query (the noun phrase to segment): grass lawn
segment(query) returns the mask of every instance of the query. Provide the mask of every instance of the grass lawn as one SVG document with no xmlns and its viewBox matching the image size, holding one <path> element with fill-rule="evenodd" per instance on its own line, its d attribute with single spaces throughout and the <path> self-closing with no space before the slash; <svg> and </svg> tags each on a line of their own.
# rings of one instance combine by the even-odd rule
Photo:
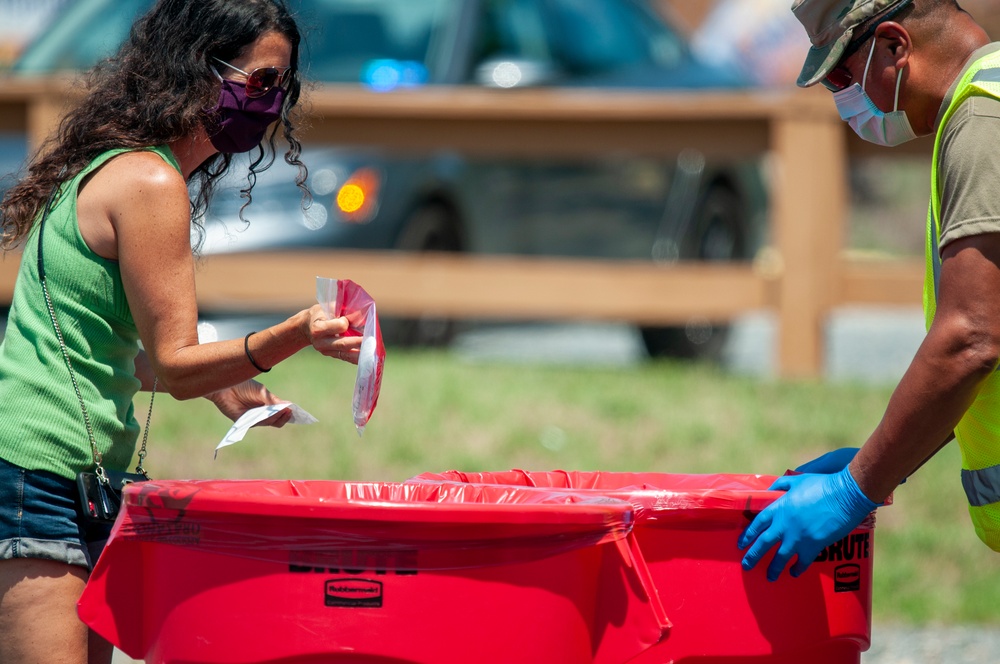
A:
<svg viewBox="0 0 1000 664">
<path fill-rule="evenodd" d="M 729 375 L 709 366 L 656 362 L 626 369 L 470 363 L 445 353 L 393 351 L 388 357 L 379 405 L 362 438 L 356 434 L 351 416 L 354 369 L 306 350 L 277 367 L 262 379 L 278 396 L 294 401 L 321 420 L 318 425 L 252 430 L 242 442 L 212 454 L 230 424 L 204 399 L 182 403 L 158 394 L 146 466 L 156 478 L 274 478 L 400 481 L 424 471 L 529 469 L 778 474 L 832 448 L 861 444 L 881 416 L 892 386 L 765 380 Z M 969 522 L 960 480 L 958 449 L 950 445 L 896 492 L 894 506 L 880 510 L 876 535 L 874 620 L 910 624 L 1000 623 L 995 599 L 1000 596 L 1000 558 L 977 540 Z M 137 418 L 145 419 L 146 394 L 136 398 Z"/>
</svg>

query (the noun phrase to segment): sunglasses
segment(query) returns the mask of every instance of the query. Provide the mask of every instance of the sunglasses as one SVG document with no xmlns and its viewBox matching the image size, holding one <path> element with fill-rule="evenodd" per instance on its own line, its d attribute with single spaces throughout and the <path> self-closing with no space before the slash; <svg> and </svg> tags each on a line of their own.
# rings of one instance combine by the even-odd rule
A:
<svg viewBox="0 0 1000 664">
<path fill-rule="evenodd" d="M 220 59 L 213 57 L 215 61 L 229 68 L 246 76 L 246 94 L 248 98 L 260 98 L 275 87 L 284 87 L 290 77 L 291 67 L 276 68 L 272 67 L 255 68 L 251 72 L 247 72 Z"/>
<path fill-rule="evenodd" d="M 892 19 L 900 13 L 903 9 L 912 4 L 912 0 L 905 0 L 898 5 L 892 8 L 876 20 L 857 38 L 848 43 L 837 64 L 821 82 L 830 92 L 839 92 L 850 86 L 853 81 L 853 76 L 849 70 L 841 64 L 873 36 L 878 26 Z"/>
</svg>

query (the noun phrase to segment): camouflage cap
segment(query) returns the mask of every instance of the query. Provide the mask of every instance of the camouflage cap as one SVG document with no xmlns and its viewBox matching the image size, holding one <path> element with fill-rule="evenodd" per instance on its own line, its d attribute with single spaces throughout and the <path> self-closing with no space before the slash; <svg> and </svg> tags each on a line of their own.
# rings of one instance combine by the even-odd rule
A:
<svg viewBox="0 0 1000 664">
<path fill-rule="evenodd" d="M 809 87 L 824 79 L 842 58 L 844 51 L 855 36 L 855 30 L 871 19 L 888 12 L 897 6 L 909 4 L 911 0 L 795 0 L 791 10 L 805 29 L 812 44 L 797 81 L 800 87 Z"/>
</svg>

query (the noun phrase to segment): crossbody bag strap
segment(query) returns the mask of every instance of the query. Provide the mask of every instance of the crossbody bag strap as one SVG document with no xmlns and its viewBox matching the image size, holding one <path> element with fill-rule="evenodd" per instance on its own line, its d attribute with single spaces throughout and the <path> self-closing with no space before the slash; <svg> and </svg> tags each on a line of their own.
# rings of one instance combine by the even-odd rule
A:
<svg viewBox="0 0 1000 664">
<path fill-rule="evenodd" d="M 58 322 L 47 284 L 43 256 L 43 234 L 45 222 L 50 212 L 59 188 L 57 185 L 48 197 L 43 214 L 39 222 L 37 256 L 37 269 L 48 312 L 66 365 L 68 369 L 73 387 L 78 399 L 91 448 L 95 469 L 95 473 L 101 482 L 107 484 L 108 478 L 102 463 L 103 457 L 97 445 L 89 415 L 72 364 L 68 349 Z M 143 465 L 146 455 L 146 449 L 152 410 L 158 380 L 154 376 L 154 382 L 151 393 L 150 404 L 144 429 L 141 447 L 139 451 L 136 472 L 150 479 Z"/>
</svg>

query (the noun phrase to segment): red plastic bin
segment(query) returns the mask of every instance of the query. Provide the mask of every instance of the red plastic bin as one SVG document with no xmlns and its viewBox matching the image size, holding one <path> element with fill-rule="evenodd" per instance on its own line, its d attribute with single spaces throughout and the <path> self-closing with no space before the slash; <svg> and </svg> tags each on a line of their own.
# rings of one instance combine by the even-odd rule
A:
<svg viewBox="0 0 1000 664">
<path fill-rule="evenodd" d="M 765 574 L 770 555 L 749 573 L 741 569 L 742 552 L 737 548 L 737 538 L 753 516 L 781 495 L 767 490 L 775 476 L 719 474 L 711 475 L 556 471 L 532 472 L 516 470 L 494 473 L 431 472 L 410 480 L 423 483 L 454 482 L 480 486 L 540 487 L 582 491 L 629 501 L 635 508 L 634 534 L 671 627 L 662 640 L 637 657 L 634 663 L 740 664 L 858 664 L 870 642 L 874 515 L 869 516 L 863 524 L 843 540 L 827 548 L 802 576 L 793 580 L 786 571 L 777 582 L 767 582 Z"/>
<path fill-rule="evenodd" d="M 82 620 L 128 655 L 154 663 L 422 663 L 431 664 L 536 662 L 576 664 L 625 662 L 661 638 L 665 623 L 631 533 L 633 510 L 629 503 L 601 496 L 510 487 L 445 484 L 400 484 L 321 481 L 154 481 L 132 485 L 125 489 L 123 509 L 77 607 Z"/>
</svg>

